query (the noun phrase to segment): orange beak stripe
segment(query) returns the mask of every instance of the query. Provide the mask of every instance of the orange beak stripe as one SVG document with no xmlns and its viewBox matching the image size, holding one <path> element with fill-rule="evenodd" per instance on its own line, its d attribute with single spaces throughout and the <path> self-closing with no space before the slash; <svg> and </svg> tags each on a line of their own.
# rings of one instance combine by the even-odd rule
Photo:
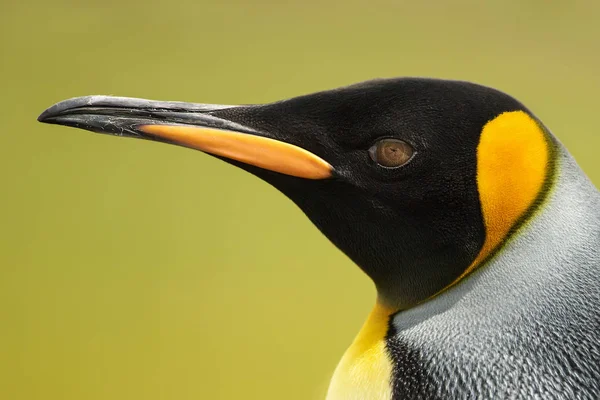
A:
<svg viewBox="0 0 600 400">
<path fill-rule="evenodd" d="M 292 176 L 308 179 L 325 179 L 331 177 L 333 170 L 332 166 L 321 158 L 310 152 L 297 146 L 277 140 L 239 132 L 202 127 L 170 125 L 140 125 L 137 129 L 151 136 L 179 145 L 234 160 L 265 169 Z"/>
</svg>

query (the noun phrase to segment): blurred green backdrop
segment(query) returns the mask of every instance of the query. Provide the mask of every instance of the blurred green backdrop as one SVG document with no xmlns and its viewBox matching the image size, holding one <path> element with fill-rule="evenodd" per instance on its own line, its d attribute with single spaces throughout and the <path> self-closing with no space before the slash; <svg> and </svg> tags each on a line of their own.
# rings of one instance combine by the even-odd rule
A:
<svg viewBox="0 0 600 400">
<path fill-rule="evenodd" d="M 596 1 L 460 1 L 450 2 L 380 1 L 154 1 L 2 1 L 0 8 L 0 173 L 2 178 L 0 276 L 0 398 L 9 400 L 94 399 L 321 399 L 336 364 L 374 302 L 374 291 L 368 279 L 318 232 L 292 203 L 263 182 L 199 152 L 150 142 L 117 139 L 67 128 L 37 124 L 36 115 L 54 102 L 78 95 L 105 94 L 229 104 L 267 102 L 377 77 L 417 75 L 471 80 L 505 90 L 525 102 L 568 147 L 595 182 L 600 182 L 598 111 L 600 87 L 600 4 Z"/>
</svg>

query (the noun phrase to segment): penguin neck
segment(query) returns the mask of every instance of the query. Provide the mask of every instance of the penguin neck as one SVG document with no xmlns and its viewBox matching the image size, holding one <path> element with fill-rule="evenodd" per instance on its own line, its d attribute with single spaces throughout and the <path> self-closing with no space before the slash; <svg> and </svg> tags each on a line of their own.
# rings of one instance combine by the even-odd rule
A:
<svg viewBox="0 0 600 400">
<path fill-rule="evenodd" d="M 454 310 L 458 312 L 466 307 L 471 318 L 462 324 L 479 324 L 492 318 L 496 324 L 514 320 L 514 315 L 528 315 L 518 321 L 523 324 L 539 319 L 558 307 L 568 310 L 580 312 L 583 304 L 593 304 L 593 297 L 597 292 L 597 273 L 600 261 L 597 252 L 600 245 L 600 193 L 583 172 L 565 149 L 560 148 L 555 181 L 546 200 L 494 255 L 471 274 L 437 296 L 393 317 L 396 329 L 403 330 L 417 323 Z"/>
<path fill-rule="evenodd" d="M 450 256 L 433 250 L 430 255 L 421 253 L 421 257 L 403 259 L 403 265 L 387 268 L 384 273 L 367 269 L 360 267 L 372 279 L 377 291 L 377 306 L 390 312 L 390 314 L 409 309 L 427 301 L 450 286 L 469 266 L 469 256 L 465 255 L 459 264 L 453 258 L 457 259 L 455 251 Z M 443 275 L 439 271 L 447 271 Z"/>
<path fill-rule="evenodd" d="M 600 193 L 565 148 L 559 145 L 558 149 L 556 177 L 547 199 L 530 218 L 482 269 L 483 274 L 487 274 L 495 281 L 510 287 L 516 298 L 528 299 L 541 288 L 565 292 L 577 297 L 573 290 L 582 285 L 574 281 L 585 280 L 586 275 L 593 276 L 597 275 L 598 261 L 597 250 L 600 245 Z M 538 299 L 548 300 L 547 306 L 554 307 L 555 298 L 539 295 Z"/>
</svg>

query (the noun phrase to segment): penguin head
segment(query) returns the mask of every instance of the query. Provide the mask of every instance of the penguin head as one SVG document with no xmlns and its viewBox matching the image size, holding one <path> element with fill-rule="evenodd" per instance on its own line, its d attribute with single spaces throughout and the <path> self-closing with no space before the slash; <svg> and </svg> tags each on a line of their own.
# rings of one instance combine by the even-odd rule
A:
<svg viewBox="0 0 600 400">
<path fill-rule="evenodd" d="M 540 122 L 518 101 L 500 91 L 467 82 L 413 78 L 399 78 L 372 81 L 268 104 L 239 106 L 224 106 L 97 96 L 70 99 L 54 105 L 39 117 L 39 121 L 78 127 L 96 132 L 167 142 L 201 150 L 242 168 L 274 186 L 292 200 L 329 239 L 371 277 L 377 288 L 380 302 L 396 310 L 408 308 L 455 284 L 494 254 L 543 199 L 552 169 L 552 139 Z"/>
</svg>

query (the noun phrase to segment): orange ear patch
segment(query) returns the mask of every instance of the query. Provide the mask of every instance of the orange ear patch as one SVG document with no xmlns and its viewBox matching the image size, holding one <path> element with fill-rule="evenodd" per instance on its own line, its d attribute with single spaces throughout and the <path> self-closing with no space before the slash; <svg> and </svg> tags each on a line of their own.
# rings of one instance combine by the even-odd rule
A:
<svg viewBox="0 0 600 400">
<path fill-rule="evenodd" d="M 543 129 L 531 116 L 522 111 L 504 112 L 483 127 L 477 151 L 477 182 L 486 235 L 484 243 L 477 257 L 461 275 L 444 290 L 454 285 L 493 255 L 543 199 L 545 185 L 553 174 L 553 149 L 549 139 Z"/>
</svg>

